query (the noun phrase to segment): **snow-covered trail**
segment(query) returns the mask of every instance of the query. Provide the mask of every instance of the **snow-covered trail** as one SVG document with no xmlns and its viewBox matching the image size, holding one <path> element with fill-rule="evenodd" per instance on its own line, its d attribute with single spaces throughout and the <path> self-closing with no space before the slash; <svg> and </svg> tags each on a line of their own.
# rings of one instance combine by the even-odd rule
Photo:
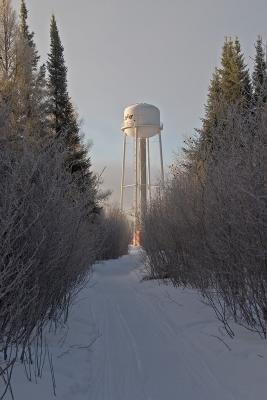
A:
<svg viewBox="0 0 267 400">
<path fill-rule="evenodd" d="M 235 354 L 227 348 L 227 341 L 231 347 L 231 340 L 218 331 L 218 324 L 211 309 L 201 303 L 197 295 L 191 291 L 178 290 L 164 285 L 159 286 L 157 282 L 141 282 L 140 256 L 133 252 L 130 256 L 98 266 L 95 270 L 94 285 L 91 291 L 91 314 L 102 335 L 96 344 L 92 356 L 91 383 L 89 392 L 91 400 L 239 400 L 263 398 L 256 395 L 266 393 L 260 385 L 264 383 L 266 391 L 265 372 L 261 371 L 257 377 L 251 358 L 259 366 L 267 366 L 266 360 L 261 359 L 261 354 L 244 350 L 241 342 L 242 354 Z M 236 343 L 238 351 L 240 343 Z M 258 337 L 254 340 L 258 344 Z M 248 377 L 250 382 L 246 383 Z"/>
<path fill-rule="evenodd" d="M 232 340 L 224 334 L 211 309 L 202 303 L 194 291 L 178 289 L 151 281 L 141 282 L 142 274 L 142 264 L 139 252 L 133 252 L 127 256 L 95 266 L 93 276 L 86 288 L 81 291 L 72 309 L 67 329 L 60 336 L 64 341 L 52 336 L 49 339 L 54 359 L 54 367 L 57 383 L 57 399 L 66 400 L 267 400 L 267 355 L 266 342 L 242 329 L 238 330 L 236 338 Z M 43 378 L 38 384 L 26 383 L 19 367 L 15 372 L 14 391 L 18 400 L 52 400 L 51 380 L 48 371 L 44 372 Z"/>
<path fill-rule="evenodd" d="M 225 388 L 223 381 L 218 378 L 212 369 L 206 362 L 202 353 L 186 333 L 185 327 L 179 324 L 179 308 L 171 319 L 167 309 L 170 305 L 171 299 L 167 297 L 167 293 L 147 290 L 148 285 L 140 283 L 140 275 L 136 269 L 137 258 L 133 257 L 131 261 L 130 258 L 111 263 L 107 266 L 98 267 L 95 276 L 96 285 L 93 289 L 92 298 L 92 313 L 101 328 L 102 336 L 98 343 L 95 364 L 99 363 L 99 353 L 102 353 L 102 360 L 92 379 L 91 398 L 95 400 L 158 400 L 191 399 L 208 400 L 226 400 L 235 398 L 231 392 Z"/>
</svg>

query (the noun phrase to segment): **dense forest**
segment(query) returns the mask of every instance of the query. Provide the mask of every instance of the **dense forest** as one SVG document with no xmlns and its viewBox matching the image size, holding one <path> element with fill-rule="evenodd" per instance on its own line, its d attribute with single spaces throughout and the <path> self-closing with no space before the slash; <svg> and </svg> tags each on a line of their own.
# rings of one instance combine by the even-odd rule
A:
<svg viewBox="0 0 267 400">
<path fill-rule="evenodd" d="M 230 336 L 235 335 L 228 322 L 233 320 L 266 338 L 267 334 L 267 276 L 266 253 L 266 166 L 265 162 L 267 118 L 267 69 L 264 48 L 261 36 L 257 39 L 253 71 L 251 75 L 244 59 L 238 38 L 234 39 L 228 37 L 225 41 L 222 51 L 221 64 L 215 71 L 210 83 L 202 126 L 185 144 L 183 161 L 179 159 L 173 164 L 171 177 L 162 196 L 154 199 L 144 222 L 144 244 L 152 277 L 171 280 L 174 285 L 198 289 L 206 302 L 212 306 L 217 316 L 223 323 Z"/>
<path fill-rule="evenodd" d="M 64 50 L 60 37 L 55 16 L 51 17 L 50 36 L 50 51 L 46 62 L 42 63 L 35 44 L 34 35 L 28 25 L 28 11 L 23 0 L 18 17 L 9 0 L 0 0 L 0 166 L 1 170 L 0 187 L 0 353 L 0 381 L 8 388 L 14 363 L 19 359 L 27 366 L 27 374 L 41 376 L 43 360 L 47 351 L 43 337 L 43 329 L 48 326 L 55 328 L 67 319 L 69 306 L 74 296 L 87 279 L 92 265 L 98 260 L 117 257 L 128 252 L 129 226 L 127 221 L 118 210 L 102 211 L 105 194 L 101 192 L 100 179 L 92 171 L 89 153 L 81 137 L 78 114 L 68 93 L 67 68 L 64 58 Z"/>
</svg>

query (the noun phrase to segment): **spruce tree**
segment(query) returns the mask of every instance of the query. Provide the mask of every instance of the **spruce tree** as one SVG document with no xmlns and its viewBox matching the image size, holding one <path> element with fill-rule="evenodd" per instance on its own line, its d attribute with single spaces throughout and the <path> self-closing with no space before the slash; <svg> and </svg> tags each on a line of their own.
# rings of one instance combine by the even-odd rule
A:
<svg viewBox="0 0 267 400">
<path fill-rule="evenodd" d="M 65 64 L 64 53 L 64 48 L 60 38 L 55 16 L 53 15 L 51 20 L 50 33 L 51 40 L 49 58 L 47 63 L 49 76 L 48 81 L 50 100 L 51 127 L 56 137 L 63 137 L 69 153 L 70 165 L 71 170 L 74 172 L 79 169 L 78 164 L 80 164 L 80 168 L 82 169 L 85 162 L 84 157 L 86 152 L 82 148 L 79 133 L 79 127 L 77 118 L 68 93 L 67 82 L 67 68 Z"/>
<path fill-rule="evenodd" d="M 197 131 L 199 135 L 199 140 L 191 143 L 185 151 L 189 164 L 193 165 L 197 159 L 197 164 L 202 165 L 215 148 L 218 150 L 223 139 L 221 136 L 224 129 L 220 129 L 220 134 L 216 128 L 226 123 L 227 113 L 229 106 L 233 105 L 238 106 L 240 112 L 245 113 L 251 104 L 252 91 L 250 78 L 248 69 L 244 61 L 244 57 L 241 51 L 241 46 L 237 37 L 234 42 L 231 38 L 226 38 L 223 46 L 221 60 L 221 68 L 216 68 L 211 80 L 208 92 L 207 101 L 205 108 L 205 116 L 202 121 L 202 128 Z M 215 136 L 220 135 L 220 137 Z"/>
<path fill-rule="evenodd" d="M 233 42 L 231 38 L 230 39 L 226 38 L 223 47 L 221 61 L 221 67 L 219 71 L 221 79 L 221 86 L 222 94 L 223 98 L 230 102 L 237 98 L 239 94 L 239 88 L 237 76 L 237 69 L 235 63 L 235 55 Z"/>
<path fill-rule="evenodd" d="M 20 13 L 20 22 L 19 29 L 20 27 L 20 32 L 22 36 L 32 50 L 32 63 L 33 69 L 35 69 L 36 70 L 38 62 L 40 58 L 38 54 L 34 40 L 34 32 L 30 32 L 29 27 L 27 22 L 28 18 L 28 12 L 25 1 L 21 0 Z"/>
<path fill-rule="evenodd" d="M 238 76 L 238 72 L 237 67 L 235 63 L 235 53 L 234 46 L 233 42 L 231 38 L 226 38 L 223 47 L 221 61 L 221 66 L 220 70 L 222 95 L 225 100 L 229 103 L 235 100 L 239 97 L 240 92 L 240 88 Z"/>
<path fill-rule="evenodd" d="M 203 164 L 207 158 L 207 156 L 211 149 L 213 144 L 214 129 L 217 124 L 221 107 L 222 95 L 220 72 L 217 67 L 210 82 L 208 91 L 207 102 L 205 106 L 205 115 L 202 121 L 202 129 L 196 129 L 197 136 L 185 141 L 186 145 L 183 149 L 186 159 L 183 165 L 188 171 L 200 172 L 204 168 Z"/>
<path fill-rule="evenodd" d="M 252 93 L 250 78 L 249 73 L 244 61 L 244 57 L 241 51 L 241 45 L 237 37 L 234 43 L 231 38 L 226 38 L 224 44 L 222 53 L 220 73 L 222 94 L 223 98 L 227 104 L 235 103 L 237 102 L 243 105 L 247 106 L 251 99 L 251 91 Z"/>
<path fill-rule="evenodd" d="M 248 107 L 250 105 L 252 97 L 252 89 L 250 76 L 249 71 L 246 64 L 245 64 L 243 52 L 242 54 L 241 50 L 241 46 L 238 38 L 236 38 L 234 47 L 235 51 L 235 59 L 237 70 L 238 75 L 238 79 L 240 83 L 240 93 L 241 101 L 243 105 Z"/>
<path fill-rule="evenodd" d="M 47 133 L 47 95 L 45 75 L 45 68 L 43 64 L 39 69 L 38 64 L 40 58 L 34 41 L 34 33 L 30 31 L 28 24 L 28 12 L 25 1 L 21 0 L 19 27 L 19 34 L 20 38 L 19 43 L 20 54 L 21 54 L 17 71 L 17 82 L 19 89 L 20 97 L 19 101 L 21 117 L 20 117 L 22 133 L 32 137 L 36 140 Z"/>
<path fill-rule="evenodd" d="M 57 136 L 62 135 L 66 135 L 69 123 L 67 110 L 69 106 L 69 97 L 67 89 L 67 67 L 65 66 L 64 53 L 64 49 L 59 34 L 55 17 L 53 14 L 51 21 L 50 30 L 50 52 L 48 56 L 47 68 L 48 72 L 48 84 L 50 100 L 50 104 L 49 108 L 51 119 L 51 128 Z"/>
<path fill-rule="evenodd" d="M 263 103 L 263 104 L 267 102 L 267 69 L 266 56 L 263 47 L 262 38 L 258 37 L 255 48 L 256 48 L 256 54 L 255 59 L 254 70 L 252 76 L 254 93 L 253 91 L 253 103 L 256 105 Z"/>
<path fill-rule="evenodd" d="M 212 127 L 216 126 L 217 122 L 219 109 L 222 95 L 221 81 L 220 77 L 219 70 L 216 68 L 210 83 L 208 94 L 207 103 L 205 107 L 205 117 L 203 120 L 203 128 L 202 133 L 209 142 L 211 138 L 210 138 Z"/>
<path fill-rule="evenodd" d="M 48 74 L 49 106 L 49 113 L 50 117 L 52 134 L 57 138 L 61 138 L 65 144 L 67 153 L 66 162 L 66 167 L 73 175 L 81 191 L 86 193 L 88 200 L 88 208 L 94 213 L 98 210 L 96 203 L 96 180 L 90 169 L 91 165 L 90 160 L 87 155 L 86 149 L 82 143 L 80 138 L 79 129 L 78 118 L 73 106 L 68 92 L 67 77 L 67 68 L 65 64 L 64 53 L 64 48 L 61 41 L 55 17 L 56 16 L 52 15 L 50 29 L 50 51 L 47 64 Z"/>
</svg>

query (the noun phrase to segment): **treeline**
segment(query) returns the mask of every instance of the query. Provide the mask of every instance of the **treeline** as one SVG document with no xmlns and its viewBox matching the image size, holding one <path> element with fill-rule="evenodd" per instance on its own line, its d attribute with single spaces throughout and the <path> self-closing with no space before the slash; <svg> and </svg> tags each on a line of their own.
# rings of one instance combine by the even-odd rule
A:
<svg viewBox="0 0 267 400">
<path fill-rule="evenodd" d="M 176 161 L 172 167 L 172 175 L 162 195 L 154 200 L 147 214 L 144 226 L 144 244 L 152 277 L 170 279 L 174 285 L 198 289 L 212 307 L 230 335 L 235 335 L 229 323 L 232 320 L 267 338 L 267 317 L 266 212 L 266 166 L 265 162 L 267 125 L 267 71 L 265 53 L 261 37 L 256 42 L 256 53 L 253 70 L 251 76 L 245 62 L 238 39 L 226 38 L 223 48 L 220 67 L 216 69 L 210 84 L 207 103 L 201 129 L 188 141 L 184 149 L 183 161 Z"/>
<path fill-rule="evenodd" d="M 64 58 L 64 52 L 55 17 L 51 18 L 50 35 L 51 43 L 47 63 L 41 64 L 34 37 L 28 25 L 28 13 L 25 2 L 21 1 L 19 19 L 9 0 L 0 0 L 0 214 L 0 398 L 11 388 L 9 384 L 13 367 L 18 358 L 24 365 L 29 376 L 40 376 L 44 359 L 47 355 L 43 334 L 44 327 L 48 325 L 56 327 L 67 318 L 69 305 L 80 286 L 86 281 L 90 267 L 97 260 L 110 257 L 117 257 L 127 252 L 129 227 L 124 217 L 116 210 L 105 214 L 102 209 L 103 196 L 99 187 L 99 181 L 92 171 L 88 151 L 81 138 L 78 116 L 68 92 L 67 69 Z"/>
</svg>

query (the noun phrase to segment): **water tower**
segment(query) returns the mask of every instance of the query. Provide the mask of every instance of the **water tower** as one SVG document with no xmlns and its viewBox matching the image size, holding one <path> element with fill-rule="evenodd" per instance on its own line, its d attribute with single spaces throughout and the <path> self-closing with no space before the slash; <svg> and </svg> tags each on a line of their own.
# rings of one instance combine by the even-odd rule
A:
<svg viewBox="0 0 267 400">
<path fill-rule="evenodd" d="M 160 112 L 158 108 L 152 105 L 144 103 L 138 103 L 125 108 L 124 112 L 123 125 L 121 129 L 124 135 L 123 142 L 123 161 L 122 168 L 121 191 L 121 210 L 124 210 L 124 194 L 125 188 L 134 188 L 133 203 L 134 235 L 133 244 L 136 245 L 140 244 L 140 229 L 143 218 L 146 212 L 148 202 L 151 198 L 152 187 L 159 186 L 152 184 L 151 179 L 150 156 L 150 137 L 158 136 L 160 160 L 161 180 L 160 184 L 164 184 L 164 174 L 162 148 L 161 133 L 163 126 L 160 120 Z M 126 150 L 127 139 L 134 141 L 134 154 L 133 183 L 125 185 Z"/>
</svg>

